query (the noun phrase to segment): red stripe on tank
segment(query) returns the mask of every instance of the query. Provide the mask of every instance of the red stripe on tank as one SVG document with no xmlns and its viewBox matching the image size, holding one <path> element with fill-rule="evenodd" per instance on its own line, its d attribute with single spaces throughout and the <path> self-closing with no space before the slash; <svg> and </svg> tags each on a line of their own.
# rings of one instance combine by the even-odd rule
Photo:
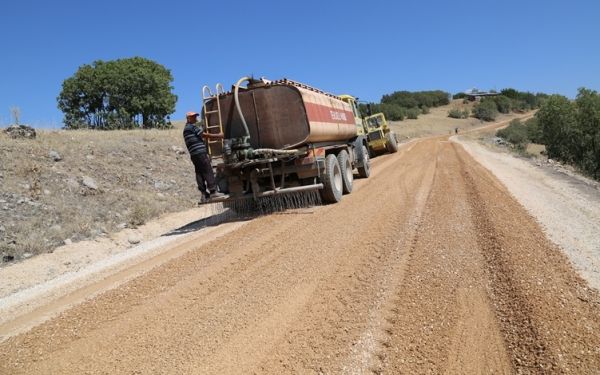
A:
<svg viewBox="0 0 600 375">
<path fill-rule="evenodd" d="M 325 122 L 329 123 L 348 124 L 355 124 L 354 116 L 352 112 L 341 109 L 339 109 L 329 106 L 317 104 L 315 103 L 305 102 L 306 111 L 309 121 Z"/>
</svg>

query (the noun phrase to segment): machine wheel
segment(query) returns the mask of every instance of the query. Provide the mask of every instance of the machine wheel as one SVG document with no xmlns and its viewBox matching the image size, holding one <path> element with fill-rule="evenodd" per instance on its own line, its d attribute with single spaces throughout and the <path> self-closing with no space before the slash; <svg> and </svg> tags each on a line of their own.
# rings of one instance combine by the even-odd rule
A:
<svg viewBox="0 0 600 375">
<path fill-rule="evenodd" d="M 398 150 L 398 146 L 395 134 L 391 131 L 386 134 L 386 147 L 388 152 L 391 153 L 396 153 Z"/>
<path fill-rule="evenodd" d="M 342 197 L 343 187 L 343 179 L 338 160 L 335 155 L 331 154 L 325 158 L 325 170 L 322 176 L 322 181 L 324 186 L 321 191 L 321 195 L 324 202 L 329 203 L 336 203 L 340 201 Z"/>
<path fill-rule="evenodd" d="M 362 150 L 360 153 L 360 160 L 361 158 L 360 166 L 357 168 L 359 176 L 362 178 L 368 178 L 370 175 L 370 161 L 368 148 L 364 145 L 362 145 Z"/>
<path fill-rule="evenodd" d="M 346 150 L 342 150 L 337 157 L 341 172 L 343 184 L 343 194 L 348 194 L 352 192 L 353 182 L 353 169 L 350 161 L 348 152 Z"/>
</svg>

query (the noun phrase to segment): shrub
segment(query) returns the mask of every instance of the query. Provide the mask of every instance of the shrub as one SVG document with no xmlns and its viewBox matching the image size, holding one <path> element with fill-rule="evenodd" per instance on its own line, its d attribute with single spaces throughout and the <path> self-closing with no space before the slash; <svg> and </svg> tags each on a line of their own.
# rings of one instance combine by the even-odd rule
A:
<svg viewBox="0 0 600 375">
<path fill-rule="evenodd" d="M 406 117 L 409 119 L 417 119 L 418 117 L 421 113 L 419 109 L 417 108 L 410 108 L 406 110 Z"/>
<path fill-rule="evenodd" d="M 497 131 L 496 135 L 504 139 L 508 142 L 515 146 L 518 150 L 524 150 L 526 146 L 529 142 L 528 132 L 526 126 L 517 119 L 512 120 L 508 127 Z"/>
<path fill-rule="evenodd" d="M 426 106 L 422 106 L 421 109 L 422 114 L 429 114 L 430 112 L 430 111 L 429 107 Z"/>
<path fill-rule="evenodd" d="M 494 100 L 487 99 L 483 99 L 482 101 L 475 106 L 473 112 L 475 117 L 481 120 L 486 121 L 494 121 L 498 113 L 496 104 Z"/>
<path fill-rule="evenodd" d="M 467 94 L 463 92 L 459 92 L 461 93 L 457 93 L 453 95 L 453 99 L 465 99 L 467 98 Z"/>
<path fill-rule="evenodd" d="M 449 111 L 448 112 L 448 117 L 459 119 L 465 119 L 469 117 L 470 113 L 468 109 L 462 110 L 458 108 L 454 108 Z"/>
<path fill-rule="evenodd" d="M 500 95 L 492 98 L 495 102 L 497 107 L 497 110 L 501 113 L 507 114 L 511 112 L 512 106 L 512 100 L 506 96 Z"/>
<path fill-rule="evenodd" d="M 552 95 L 546 102 L 536 115 L 542 130 L 543 139 L 549 157 L 568 162 L 574 162 L 577 158 L 577 148 L 575 142 L 577 138 L 576 107 L 570 100 L 563 96 L 557 95 Z"/>
<path fill-rule="evenodd" d="M 543 136 L 541 127 L 539 126 L 539 122 L 537 118 L 533 117 L 525 121 L 524 125 L 527 130 L 527 135 L 529 139 L 532 143 L 536 143 L 540 144 L 543 143 Z"/>
<path fill-rule="evenodd" d="M 398 91 L 383 96 L 380 103 L 391 104 L 395 104 L 404 108 L 416 108 L 425 106 L 429 108 L 449 104 L 449 93 L 439 90 L 433 91 L 422 91 L 416 92 L 402 91 Z"/>
<path fill-rule="evenodd" d="M 387 119 L 393 121 L 403 121 L 406 116 L 405 109 L 397 105 L 393 104 L 381 104 L 378 111 L 383 112 Z M 375 111 L 372 113 L 376 113 Z"/>
</svg>

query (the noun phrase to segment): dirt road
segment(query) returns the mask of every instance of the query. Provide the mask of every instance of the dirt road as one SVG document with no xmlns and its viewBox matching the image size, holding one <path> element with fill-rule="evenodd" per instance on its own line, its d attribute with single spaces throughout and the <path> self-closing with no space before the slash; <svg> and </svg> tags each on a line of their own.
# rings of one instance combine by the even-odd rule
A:
<svg viewBox="0 0 600 375">
<path fill-rule="evenodd" d="M 11 338 L 0 344 L 0 374 L 26 374 L 138 373 L 143 374 L 318 373 L 595 373 L 600 367 L 600 297 L 574 273 L 566 258 L 544 235 L 538 225 L 491 174 L 472 159 L 460 146 L 441 137 L 407 143 L 398 153 L 376 159 L 371 179 L 356 181 L 356 190 L 339 204 L 258 218 L 210 243 L 201 246 L 121 286 L 69 310 L 26 333 Z"/>
</svg>

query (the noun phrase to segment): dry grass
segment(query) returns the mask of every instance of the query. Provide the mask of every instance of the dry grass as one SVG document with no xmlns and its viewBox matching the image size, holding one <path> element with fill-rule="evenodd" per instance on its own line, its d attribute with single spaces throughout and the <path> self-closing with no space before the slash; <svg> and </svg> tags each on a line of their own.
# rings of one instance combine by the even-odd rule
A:
<svg viewBox="0 0 600 375">
<path fill-rule="evenodd" d="M 536 157 L 544 157 L 546 148 L 545 145 L 539 144 L 531 143 L 527 145 L 526 149 L 526 153 L 531 156 Z"/>
<path fill-rule="evenodd" d="M 425 115 L 420 115 L 418 119 L 413 120 L 407 119 L 403 121 L 394 121 L 390 122 L 392 128 L 401 139 L 407 139 L 425 136 L 448 134 L 452 134 L 457 127 L 460 133 L 486 124 L 477 118 L 457 119 L 448 117 L 448 111 L 454 108 L 462 110 L 471 110 L 475 103 L 465 103 L 461 100 L 454 100 L 448 105 L 430 109 L 430 113 Z M 515 114 L 503 115 L 498 116 L 497 121 L 501 121 L 515 117 Z"/>
<path fill-rule="evenodd" d="M 0 132 L 0 255 L 11 255 L 18 259 L 24 255 L 51 251 L 68 239 L 75 241 L 102 236 L 125 226 L 140 225 L 152 218 L 166 212 L 179 211 L 193 206 L 199 197 L 195 184 L 192 165 L 187 154 L 178 154 L 173 146 L 185 149 L 181 134 L 181 127 L 177 124 L 174 130 L 93 131 L 38 131 L 38 138 L 34 140 L 13 140 Z M 98 189 L 92 189 L 81 184 L 84 176 L 91 177 L 97 185 Z M 48 156 L 52 149 L 62 156 L 62 161 L 54 161 Z"/>
</svg>

